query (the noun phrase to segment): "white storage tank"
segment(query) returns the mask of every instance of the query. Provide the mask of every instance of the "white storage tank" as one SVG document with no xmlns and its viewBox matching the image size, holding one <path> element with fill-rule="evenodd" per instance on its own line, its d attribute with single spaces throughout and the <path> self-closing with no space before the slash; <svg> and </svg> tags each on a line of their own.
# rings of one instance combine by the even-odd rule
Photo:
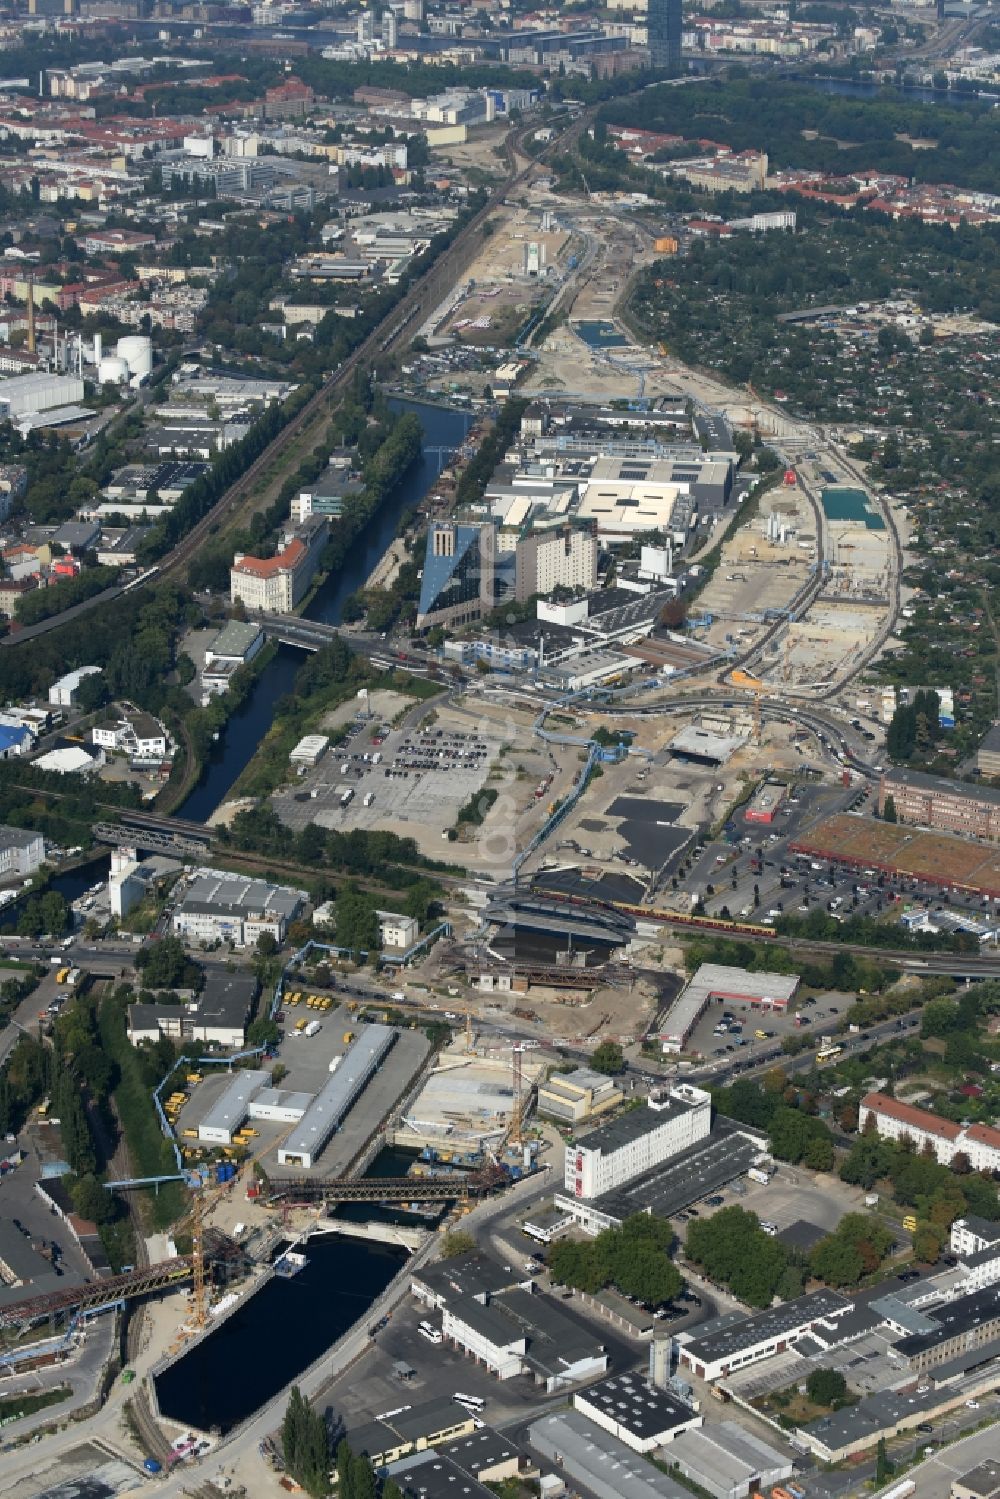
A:
<svg viewBox="0 0 1000 1499">
<path fill-rule="evenodd" d="M 125 359 L 115 356 L 106 356 L 101 359 L 98 369 L 98 380 L 101 385 L 106 383 L 123 384 L 127 382 L 130 376 L 130 366 Z"/>
<path fill-rule="evenodd" d="M 116 356 L 127 362 L 132 376 L 139 380 L 148 378 L 152 371 L 153 357 L 152 341 L 148 336 L 132 335 L 119 340 L 116 347 Z"/>
</svg>

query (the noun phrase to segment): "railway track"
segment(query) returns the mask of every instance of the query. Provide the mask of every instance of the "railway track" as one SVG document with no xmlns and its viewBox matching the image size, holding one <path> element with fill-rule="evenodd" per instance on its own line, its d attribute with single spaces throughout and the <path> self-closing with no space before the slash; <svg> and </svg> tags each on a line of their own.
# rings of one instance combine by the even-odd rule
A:
<svg viewBox="0 0 1000 1499">
<path fill-rule="evenodd" d="M 333 400 L 360 368 L 373 363 L 413 335 L 417 318 L 432 312 L 474 257 L 483 226 L 512 190 L 528 179 L 549 153 L 580 134 L 593 109 L 583 112 L 535 158 L 520 167 L 517 161 L 518 144 L 534 125 L 509 134 L 504 143 L 507 172 L 486 201 L 443 252 L 357 348 L 330 374 L 297 414 L 288 421 L 248 469 L 195 524 L 148 575 L 129 586 L 132 592 L 181 573 L 202 545 L 249 499 L 258 480 L 329 408 Z M 109 600 L 105 594 L 83 602 L 22 634 L 7 637 L 4 644 L 12 648 L 23 640 L 37 637 Z"/>
</svg>

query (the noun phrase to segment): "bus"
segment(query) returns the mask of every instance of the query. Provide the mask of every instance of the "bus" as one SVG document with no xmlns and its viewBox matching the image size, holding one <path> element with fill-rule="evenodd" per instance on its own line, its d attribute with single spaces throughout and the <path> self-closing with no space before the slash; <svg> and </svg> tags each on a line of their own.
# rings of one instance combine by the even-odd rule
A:
<svg viewBox="0 0 1000 1499">
<path fill-rule="evenodd" d="M 816 1055 L 816 1061 L 819 1066 L 834 1061 L 842 1055 L 843 1048 L 839 1045 L 831 1045 L 819 1050 Z"/>
<path fill-rule="evenodd" d="M 468 1410 L 477 1413 L 483 1410 L 485 1403 L 484 1399 L 474 1396 L 457 1392 L 452 1395 L 453 1401 L 459 1404 Z"/>
</svg>

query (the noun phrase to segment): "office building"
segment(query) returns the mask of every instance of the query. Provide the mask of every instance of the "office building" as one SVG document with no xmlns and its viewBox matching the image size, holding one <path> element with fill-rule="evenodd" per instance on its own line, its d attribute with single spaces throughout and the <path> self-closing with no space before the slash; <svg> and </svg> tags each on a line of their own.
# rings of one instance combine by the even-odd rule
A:
<svg viewBox="0 0 1000 1499">
<path fill-rule="evenodd" d="M 34 873 L 45 860 L 45 848 L 43 836 L 33 830 L 1 825 L 0 830 L 0 878 L 15 876 L 23 877 Z"/>
<path fill-rule="evenodd" d="M 174 933 L 194 941 L 227 941 L 240 948 L 255 945 L 261 935 L 270 934 L 280 944 L 284 938 L 286 927 L 304 904 L 305 896 L 302 891 L 210 870 L 201 870 L 192 878 L 182 899 L 173 912 L 172 929 Z"/>
<path fill-rule="evenodd" d="M 376 911 L 379 928 L 379 939 L 382 949 L 394 949 L 405 952 L 416 942 L 419 936 L 419 921 L 415 918 L 401 914 L 384 911 Z"/>
<path fill-rule="evenodd" d="M 420 630 L 435 625 L 456 626 L 473 622 L 494 607 L 496 531 L 493 522 L 473 523 L 437 522 L 432 524 L 428 533 L 416 626 Z"/>
<path fill-rule="evenodd" d="M 879 785 L 878 810 L 884 815 L 886 800 L 891 796 L 897 821 L 990 841 L 1000 840 L 1000 790 L 984 786 L 957 782 L 907 769 L 895 768 L 882 772 Z"/>
<path fill-rule="evenodd" d="M 532 531 L 517 541 L 515 553 L 515 599 L 521 603 L 536 595 L 548 596 L 557 588 L 577 589 L 589 592 L 597 587 L 599 547 L 594 526 L 579 527 L 567 526 L 558 530 Z"/>
<path fill-rule="evenodd" d="M 120 718 L 113 722 L 93 727 L 92 742 L 104 749 L 129 755 L 132 761 L 161 762 L 172 750 L 171 741 L 164 725 L 151 715 L 127 705 Z"/>
<path fill-rule="evenodd" d="M 989 1172 L 1000 1170 L 1000 1130 L 984 1124 L 964 1126 L 881 1093 L 873 1092 L 862 1098 L 859 1110 L 859 1131 L 863 1131 L 871 1118 L 880 1137 L 896 1141 L 906 1138 L 912 1140 L 918 1153 L 929 1143 L 939 1164 L 949 1165 L 959 1156 L 964 1156 L 970 1170 Z"/>
<path fill-rule="evenodd" d="M 318 569 L 321 556 L 328 537 L 328 520 L 324 517 L 312 516 L 285 542 L 275 556 L 263 560 L 237 552 L 230 574 L 232 602 L 242 601 L 246 608 L 271 613 L 291 613 L 307 592 Z"/>
<path fill-rule="evenodd" d="M 681 64 L 682 0 L 648 0 L 647 13 L 647 43 L 649 50 L 651 67 L 658 70 L 677 70 Z"/>
<path fill-rule="evenodd" d="M 645 1107 L 636 1109 L 598 1128 L 579 1142 L 566 1145 L 564 1164 L 564 1185 L 566 1192 L 577 1198 L 591 1199 L 613 1190 L 708 1137 L 711 1126 L 711 1098 L 709 1093 L 687 1084 L 678 1084 L 663 1098 L 649 1098 Z"/>
</svg>

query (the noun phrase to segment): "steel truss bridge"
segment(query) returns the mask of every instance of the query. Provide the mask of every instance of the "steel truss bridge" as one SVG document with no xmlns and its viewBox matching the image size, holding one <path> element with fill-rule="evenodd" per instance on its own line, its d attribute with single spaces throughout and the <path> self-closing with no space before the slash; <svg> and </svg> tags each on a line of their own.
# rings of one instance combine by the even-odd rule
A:
<svg viewBox="0 0 1000 1499">
<path fill-rule="evenodd" d="M 411 1201 L 416 1202 L 453 1200 L 465 1196 L 484 1196 L 500 1187 L 507 1179 L 505 1173 L 500 1169 L 468 1176 L 384 1178 L 352 1178 L 324 1180 L 301 1178 L 271 1178 L 265 1189 L 270 1202 L 277 1204 L 282 1201 L 339 1203 L 355 1202 Z"/>
<path fill-rule="evenodd" d="M 122 1274 L 29 1298 L 0 1307 L 0 1329 L 25 1327 L 69 1311 L 96 1312 L 117 1304 L 178 1285 L 191 1276 L 192 1270 L 191 1256 L 180 1256 L 143 1269 L 136 1269 Z"/>
</svg>

